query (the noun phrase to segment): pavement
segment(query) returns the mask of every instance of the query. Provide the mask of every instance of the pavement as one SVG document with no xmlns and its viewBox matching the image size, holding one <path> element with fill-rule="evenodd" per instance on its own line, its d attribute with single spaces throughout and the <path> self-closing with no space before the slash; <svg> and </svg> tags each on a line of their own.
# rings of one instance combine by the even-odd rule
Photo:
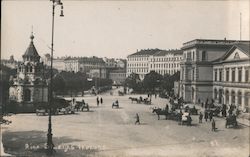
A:
<svg viewBox="0 0 250 157">
<path fill-rule="evenodd" d="M 66 157 L 84 157 L 82 156 L 97 157 L 166 157 L 164 156 L 183 157 L 191 156 L 198 157 L 244 157 L 249 156 L 249 126 L 241 125 L 237 128 L 225 128 L 225 119 L 215 117 L 217 132 L 211 132 L 211 122 L 198 123 L 198 116 L 192 116 L 192 126 L 186 126 L 178 125 L 178 122 L 171 120 L 166 120 L 162 117 L 158 121 L 156 115 L 152 113 L 152 107 L 159 107 L 163 108 L 169 102 L 165 99 L 157 98 L 152 98 L 152 105 L 148 105 L 133 103 L 127 97 L 138 97 L 141 95 L 131 95 L 119 96 L 115 91 L 113 97 L 106 93 L 98 96 L 103 97 L 104 103 L 97 106 L 96 101 L 96 96 L 77 97 L 76 100 L 82 100 L 83 97 L 90 106 L 90 112 L 78 112 L 72 115 L 60 115 L 52 117 L 53 137 L 56 152 L 54 156 Z M 3 143 L 6 153 L 18 156 L 36 156 L 40 157 L 45 156 L 44 149 L 43 149 L 46 144 L 46 140 L 48 124 L 48 116 L 37 116 L 34 114 L 18 114 L 6 118 L 13 121 L 10 125 L 5 126 L 1 128 L 3 132 Z M 120 108 L 111 108 L 112 102 L 119 99 Z M 135 116 L 137 112 L 139 114 L 141 123 L 140 125 L 135 125 Z M 146 97 L 145 94 L 140 96 Z"/>
</svg>

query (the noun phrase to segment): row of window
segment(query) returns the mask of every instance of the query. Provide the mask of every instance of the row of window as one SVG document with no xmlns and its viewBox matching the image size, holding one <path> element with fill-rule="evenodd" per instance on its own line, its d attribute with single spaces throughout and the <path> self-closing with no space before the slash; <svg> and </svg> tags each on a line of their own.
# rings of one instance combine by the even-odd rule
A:
<svg viewBox="0 0 250 157">
<path fill-rule="evenodd" d="M 194 61 L 196 56 L 195 55 L 195 51 L 189 51 L 185 53 L 184 54 L 184 59 L 191 60 L 193 60 Z M 207 59 L 207 52 L 206 51 L 202 51 L 201 54 L 201 61 L 206 61 Z"/>
<path fill-rule="evenodd" d="M 29 73 L 36 72 L 40 72 L 40 69 L 36 67 L 34 68 L 31 66 L 25 66 L 25 69 L 24 67 L 20 67 L 19 66 L 18 71 L 23 73 L 28 72 Z"/>
<path fill-rule="evenodd" d="M 155 62 L 160 62 L 173 61 L 177 61 L 182 59 L 182 57 L 174 57 L 166 58 L 162 57 L 160 58 L 151 58 L 150 61 Z M 129 60 L 127 61 L 147 61 L 150 59 L 147 57 L 132 57 L 127 59 Z"/>
<path fill-rule="evenodd" d="M 228 81 L 234 82 L 249 82 L 249 70 L 247 69 L 245 69 L 245 75 L 243 79 L 243 69 L 241 68 L 231 68 L 231 81 L 230 78 L 230 70 L 228 67 L 225 72 L 226 74 L 224 82 L 225 81 L 230 82 Z M 221 83 L 223 75 L 223 70 L 221 69 L 215 69 L 214 72 L 214 81 L 220 81 Z M 236 71 L 237 69 L 237 73 L 236 75 Z M 237 78 L 237 81 L 236 80 Z"/>
<path fill-rule="evenodd" d="M 175 70 L 153 70 L 156 72 L 162 75 L 169 74 L 173 74 L 177 72 L 179 70 L 173 69 Z M 146 69 L 128 69 L 127 72 L 130 73 L 140 73 L 141 72 L 146 73 L 150 72 Z"/>
<path fill-rule="evenodd" d="M 128 67 L 137 67 L 146 66 L 147 68 L 148 64 L 149 63 L 130 63 L 132 64 L 127 64 Z"/>
<path fill-rule="evenodd" d="M 154 68 L 179 68 L 180 64 L 179 66 L 179 63 L 173 63 L 171 64 L 151 64 L 151 66 L 149 67 Z"/>
</svg>

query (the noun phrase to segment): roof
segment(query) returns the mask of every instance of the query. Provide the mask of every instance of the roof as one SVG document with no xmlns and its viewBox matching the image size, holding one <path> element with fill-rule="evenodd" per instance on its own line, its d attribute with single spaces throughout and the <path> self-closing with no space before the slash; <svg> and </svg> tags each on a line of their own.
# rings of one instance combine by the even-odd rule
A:
<svg viewBox="0 0 250 157">
<path fill-rule="evenodd" d="M 128 56 L 128 57 L 131 56 L 144 55 L 153 55 L 158 52 L 162 50 L 159 49 L 143 49 L 139 51 Z"/>
<path fill-rule="evenodd" d="M 36 57 L 40 57 L 34 45 L 33 40 L 34 38 L 33 33 L 30 38 L 31 40 L 31 41 L 23 56 L 23 57 L 30 56 Z"/>
<path fill-rule="evenodd" d="M 105 64 L 104 60 L 101 58 L 99 58 L 94 56 L 92 57 L 69 57 L 64 60 L 76 60 L 80 62 L 93 62 L 97 63 L 97 62 Z"/>
<path fill-rule="evenodd" d="M 182 55 L 183 53 L 183 51 L 181 50 L 176 49 L 172 50 L 162 50 L 155 54 L 153 55 L 158 56 L 164 56 L 168 54 L 177 54 Z"/>
<path fill-rule="evenodd" d="M 195 39 L 184 43 L 183 44 L 183 45 L 181 49 L 184 49 L 192 47 L 199 45 L 208 46 L 213 46 L 226 47 L 230 47 L 236 43 L 242 42 L 240 43 L 246 43 L 250 41 L 243 40 L 237 41 L 239 40 L 229 40 L 223 39 L 225 40 L 208 39 Z"/>
</svg>

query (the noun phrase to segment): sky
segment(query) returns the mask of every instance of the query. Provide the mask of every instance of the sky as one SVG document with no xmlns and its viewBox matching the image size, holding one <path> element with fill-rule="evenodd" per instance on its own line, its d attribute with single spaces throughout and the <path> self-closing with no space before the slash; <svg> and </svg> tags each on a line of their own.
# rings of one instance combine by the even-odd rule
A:
<svg viewBox="0 0 250 157">
<path fill-rule="evenodd" d="M 140 49 L 156 48 L 163 49 L 180 49 L 183 43 L 195 39 L 223 39 L 240 40 L 240 11 L 242 14 L 242 40 L 249 40 L 249 0 L 221 1 L 211 1 L 185 0 L 175 1 L 171 0 L 153 1 L 91 1 L 69 0 L 61 0 L 64 4 L 64 17 L 60 17 L 60 6 L 56 6 L 55 20 L 54 57 L 69 56 L 94 56 L 105 57 L 124 58 Z M 6 59 L 13 55 L 15 59 L 21 60 L 24 53 L 30 42 L 30 37 L 33 26 L 34 43 L 40 56 L 50 52 L 51 42 L 52 6 L 52 2 L 48 0 L 2 0 L 1 19 L 1 57 Z"/>
</svg>

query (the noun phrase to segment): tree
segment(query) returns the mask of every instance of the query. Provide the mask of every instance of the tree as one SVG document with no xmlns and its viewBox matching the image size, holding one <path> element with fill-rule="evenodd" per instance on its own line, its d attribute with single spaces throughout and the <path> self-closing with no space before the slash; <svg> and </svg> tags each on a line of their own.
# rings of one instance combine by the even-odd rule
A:
<svg viewBox="0 0 250 157">
<path fill-rule="evenodd" d="M 142 85 L 142 83 L 140 79 L 138 74 L 132 73 L 131 75 L 126 78 L 125 83 L 126 86 L 133 89 L 133 90 L 137 92 L 141 91 Z"/>
<path fill-rule="evenodd" d="M 174 87 L 174 83 L 175 81 L 179 81 L 180 79 L 180 73 L 179 71 L 174 74 L 170 76 L 169 74 L 164 75 L 162 83 L 161 87 L 162 86 L 164 91 L 167 91 L 170 95 L 170 93 Z"/>
<path fill-rule="evenodd" d="M 150 71 L 150 73 L 146 74 L 144 79 L 143 82 L 143 86 L 146 91 L 155 92 L 155 91 L 158 87 L 159 90 L 163 77 L 163 76 L 154 71 Z"/>
<path fill-rule="evenodd" d="M 59 94 L 63 94 L 65 90 L 66 83 L 64 77 L 59 74 L 57 74 L 53 79 L 53 86 L 52 84 L 53 88 L 53 91 Z"/>
</svg>

